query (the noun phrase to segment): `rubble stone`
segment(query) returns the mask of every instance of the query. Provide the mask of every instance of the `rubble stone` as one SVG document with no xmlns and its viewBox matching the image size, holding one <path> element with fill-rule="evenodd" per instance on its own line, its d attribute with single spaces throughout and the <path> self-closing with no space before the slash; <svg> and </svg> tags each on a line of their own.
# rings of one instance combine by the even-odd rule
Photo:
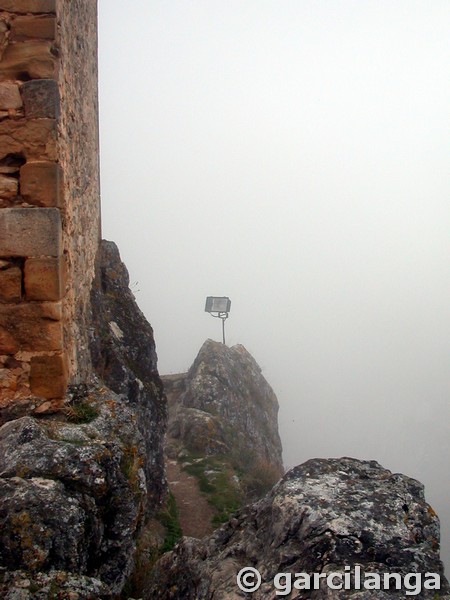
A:
<svg viewBox="0 0 450 600">
<path fill-rule="evenodd" d="M 0 0 L 0 10 L 9 11 L 19 13 L 56 13 L 56 0 Z"/>
<path fill-rule="evenodd" d="M 18 190 L 18 180 L 12 177 L 8 177 L 0 174 L 0 198 L 5 199 L 11 199 L 17 196 Z"/>
<path fill-rule="evenodd" d="M 14 83 L 10 82 L 0 82 L 0 110 L 17 109 L 22 108 L 22 99 L 20 94 L 18 85 Z"/>
<path fill-rule="evenodd" d="M 0 122 L 0 159 L 11 154 L 19 154 L 24 155 L 26 159 L 53 160 L 57 160 L 56 141 L 56 121 L 52 119 L 22 119 L 16 120 L 6 119 Z"/>
<path fill-rule="evenodd" d="M 16 17 L 11 24 L 11 41 L 21 41 L 30 38 L 53 40 L 55 38 L 56 22 L 55 17 L 51 15 L 42 15 L 32 16 L 31 15 Z"/>
<path fill-rule="evenodd" d="M 5 50 L 0 65 L 0 79 L 4 80 L 8 79 L 43 78 L 53 78 L 55 73 L 55 58 L 52 52 L 52 42 L 45 40 L 32 40 L 23 42 L 9 43 Z"/>
<path fill-rule="evenodd" d="M 21 300 L 22 280 L 22 270 L 18 267 L 13 267 L 0 270 L 0 302 L 16 302 Z"/>
</svg>

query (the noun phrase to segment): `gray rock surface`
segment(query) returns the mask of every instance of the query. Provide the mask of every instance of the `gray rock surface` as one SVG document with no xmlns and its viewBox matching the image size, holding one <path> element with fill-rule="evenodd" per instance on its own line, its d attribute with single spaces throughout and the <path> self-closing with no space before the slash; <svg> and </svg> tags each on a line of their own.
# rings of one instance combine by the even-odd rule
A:
<svg viewBox="0 0 450 600">
<path fill-rule="evenodd" d="M 363 573 L 399 573 L 403 579 L 407 573 L 438 573 L 441 579 L 441 590 L 424 590 L 412 597 L 425 599 L 450 598 L 449 589 L 439 556 L 439 520 L 431 507 L 425 502 L 423 487 L 420 483 L 403 475 L 393 474 L 373 461 L 367 462 L 349 458 L 336 459 L 314 459 L 294 468 L 261 500 L 240 510 L 236 516 L 203 541 L 184 537 L 173 552 L 163 556 L 157 564 L 152 585 L 146 590 L 145 599 L 176 600 L 227 600 L 250 597 L 256 600 L 269 600 L 277 597 L 273 581 L 277 573 L 292 573 L 292 584 L 296 573 L 320 573 L 341 572 L 359 565 Z M 322 584 L 322 590 L 292 590 L 286 597 L 291 599 L 328 598 L 360 600 L 364 599 L 407 598 L 406 589 L 368 590 L 331 590 Z M 261 575 L 261 588 L 250 595 L 240 591 L 235 578 L 240 569 L 251 566 L 258 569 Z"/>
<path fill-rule="evenodd" d="M 136 425 L 140 432 L 145 443 L 147 459 L 143 466 L 145 472 L 150 506 L 159 502 L 166 491 L 164 471 L 163 439 L 166 427 L 167 409 L 163 386 L 157 370 L 157 358 L 153 330 L 138 306 L 129 286 L 129 277 L 127 269 L 121 260 L 117 246 L 112 242 L 102 240 L 98 251 L 96 273 L 91 293 L 92 323 L 90 346 L 93 365 L 99 378 L 113 391 L 126 397 L 136 414 Z"/>
<path fill-rule="evenodd" d="M 163 377 L 168 398 L 169 412 L 168 433 L 174 445 L 172 453 L 180 446 L 203 455 L 214 454 L 224 454 L 232 456 L 247 470 L 257 464 L 281 474 L 283 470 L 282 463 L 282 449 L 278 431 L 278 402 L 274 392 L 262 374 L 260 368 L 254 359 L 242 345 L 230 347 L 208 339 L 203 345 L 187 374 Z"/>
<path fill-rule="evenodd" d="M 148 506 L 145 474 L 142 466 L 146 459 L 144 442 L 135 424 L 136 415 L 126 402 L 109 390 L 101 389 L 89 392 L 83 400 L 99 411 L 99 416 L 89 423 L 75 424 L 52 417 L 42 421 L 28 416 L 6 423 L 0 430 L 0 565 L 8 571 L 24 570 L 34 573 L 55 569 L 79 575 L 99 578 L 113 591 L 120 590 L 132 568 L 136 534 Z"/>
</svg>

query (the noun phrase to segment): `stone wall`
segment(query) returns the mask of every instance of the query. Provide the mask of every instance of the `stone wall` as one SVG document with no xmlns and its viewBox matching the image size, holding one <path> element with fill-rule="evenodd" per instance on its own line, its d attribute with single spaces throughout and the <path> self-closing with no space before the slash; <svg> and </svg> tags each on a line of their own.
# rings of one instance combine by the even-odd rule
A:
<svg viewBox="0 0 450 600">
<path fill-rule="evenodd" d="M 97 54 L 97 9 L 95 0 L 0 0 L 0 408 L 7 411 L 11 406 L 31 404 L 40 411 L 57 409 L 69 382 L 87 381 L 90 373 L 88 342 L 89 293 L 94 273 L 94 261 L 100 237 L 100 219 L 98 151 Z"/>
</svg>

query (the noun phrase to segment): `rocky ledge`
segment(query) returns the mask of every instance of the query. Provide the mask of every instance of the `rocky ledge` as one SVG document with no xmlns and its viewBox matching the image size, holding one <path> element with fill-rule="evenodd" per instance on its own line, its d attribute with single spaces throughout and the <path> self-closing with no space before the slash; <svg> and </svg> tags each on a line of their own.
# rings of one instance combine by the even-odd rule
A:
<svg viewBox="0 0 450 600">
<path fill-rule="evenodd" d="M 403 475 L 392 473 L 373 461 L 367 462 L 349 458 L 335 459 L 314 459 L 294 468 L 261 500 L 240 510 L 233 518 L 210 536 L 201 540 L 184 537 L 174 551 L 164 556 L 157 564 L 152 584 L 147 590 L 145 599 L 176 600 L 227 600 L 250 597 L 256 600 L 267 600 L 282 596 L 297 600 L 329 598 L 360 600 L 364 599 L 379 600 L 390 598 L 450 599 L 449 588 L 439 556 L 439 520 L 432 508 L 425 502 L 423 486 L 418 482 Z M 367 573 L 398 573 L 402 579 L 402 589 L 397 590 L 393 584 L 387 589 L 355 589 L 354 571 L 357 566 L 361 573 L 361 581 Z M 239 590 L 235 576 L 245 567 L 257 568 L 261 576 L 261 586 L 251 594 Z M 435 573 L 440 581 L 440 589 L 408 589 L 412 580 L 404 579 L 408 573 L 422 574 Z M 333 572 L 350 573 L 351 589 L 333 590 L 326 586 L 324 576 Z M 306 589 L 306 576 L 294 587 L 296 573 L 308 574 L 313 582 L 313 573 L 323 573 L 320 590 Z M 278 585 L 289 593 L 277 594 L 274 579 L 277 573 L 292 573 L 291 590 L 287 589 L 286 577 L 278 580 Z"/>
</svg>

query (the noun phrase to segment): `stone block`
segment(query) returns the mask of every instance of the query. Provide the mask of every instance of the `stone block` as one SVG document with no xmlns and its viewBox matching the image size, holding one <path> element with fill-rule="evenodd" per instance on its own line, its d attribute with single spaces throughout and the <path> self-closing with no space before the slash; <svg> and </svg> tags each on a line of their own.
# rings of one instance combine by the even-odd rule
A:
<svg viewBox="0 0 450 600">
<path fill-rule="evenodd" d="M 20 351 L 46 352 L 63 350 L 63 330 L 61 318 L 62 312 L 61 303 L 44 302 L 40 303 L 34 302 L 32 303 L 8 304 L 0 304 L 0 354 L 14 354 Z"/>
<path fill-rule="evenodd" d="M 10 177 L 0 174 L 0 198 L 5 199 L 11 199 L 17 196 L 18 192 L 18 181 L 15 177 Z"/>
<path fill-rule="evenodd" d="M 0 256 L 16 256 L 25 257 L 52 256 L 56 257 L 61 254 L 62 238 L 62 230 L 60 213 L 57 208 L 5 208 L 0 211 Z"/>
<path fill-rule="evenodd" d="M 10 155 L 12 156 L 7 156 L 2 160 L 0 162 L 0 174 L 6 174 L 8 175 L 17 174 L 17 178 L 19 175 L 20 167 L 25 163 L 25 159 L 20 156 Z"/>
<path fill-rule="evenodd" d="M 31 158 L 40 159 L 56 160 L 57 156 L 56 140 L 57 138 L 56 121 L 52 119 L 20 119 L 16 120 L 6 119 L 0 122 L 0 160 L 9 154 L 15 154 L 24 155 L 27 160 Z"/>
<path fill-rule="evenodd" d="M 0 270 L 0 302 L 16 302 L 21 300 L 22 290 L 22 272 L 20 268 L 16 266 Z"/>
<path fill-rule="evenodd" d="M 25 109 L 25 116 L 28 118 L 58 118 L 60 113 L 59 93 L 57 81 L 50 79 L 37 79 L 26 82 L 20 87 L 20 91 Z"/>
<path fill-rule="evenodd" d="M 33 40 L 31 41 L 9 43 L 5 50 L 0 65 L 0 80 L 18 79 L 53 78 L 55 74 L 55 57 L 52 53 L 52 41 Z"/>
<path fill-rule="evenodd" d="M 18 13 L 56 13 L 56 0 L 0 0 L 0 10 L 3 10 Z"/>
<path fill-rule="evenodd" d="M 18 85 L 14 83 L 10 82 L 0 82 L 0 110 L 17 109 L 22 108 L 22 99 L 20 94 Z"/>
<path fill-rule="evenodd" d="M 63 275 L 61 265 L 61 259 L 49 257 L 43 258 L 31 258 L 26 260 L 24 271 L 25 291 L 27 300 L 47 300 L 51 301 L 60 300 L 64 294 Z"/>
<path fill-rule="evenodd" d="M 55 207 L 60 206 L 60 200 L 62 196 L 62 169 L 58 163 L 46 161 L 33 161 L 27 163 L 20 168 L 20 189 L 21 195 L 26 202 L 37 206 L 48 207 Z"/>
<path fill-rule="evenodd" d="M 65 393 L 68 382 L 68 369 L 67 358 L 65 354 L 55 354 L 57 355 L 35 356 L 31 358 L 30 383 L 31 392 L 35 395 L 49 399 L 56 398 L 61 398 Z"/>
<path fill-rule="evenodd" d="M 30 38 L 39 39 L 45 39 L 52 40 L 55 38 L 56 26 L 56 18 L 52 15 L 29 15 L 17 17 L 11 21 L 11 41 L 22 41 Z"/>
</svg>

